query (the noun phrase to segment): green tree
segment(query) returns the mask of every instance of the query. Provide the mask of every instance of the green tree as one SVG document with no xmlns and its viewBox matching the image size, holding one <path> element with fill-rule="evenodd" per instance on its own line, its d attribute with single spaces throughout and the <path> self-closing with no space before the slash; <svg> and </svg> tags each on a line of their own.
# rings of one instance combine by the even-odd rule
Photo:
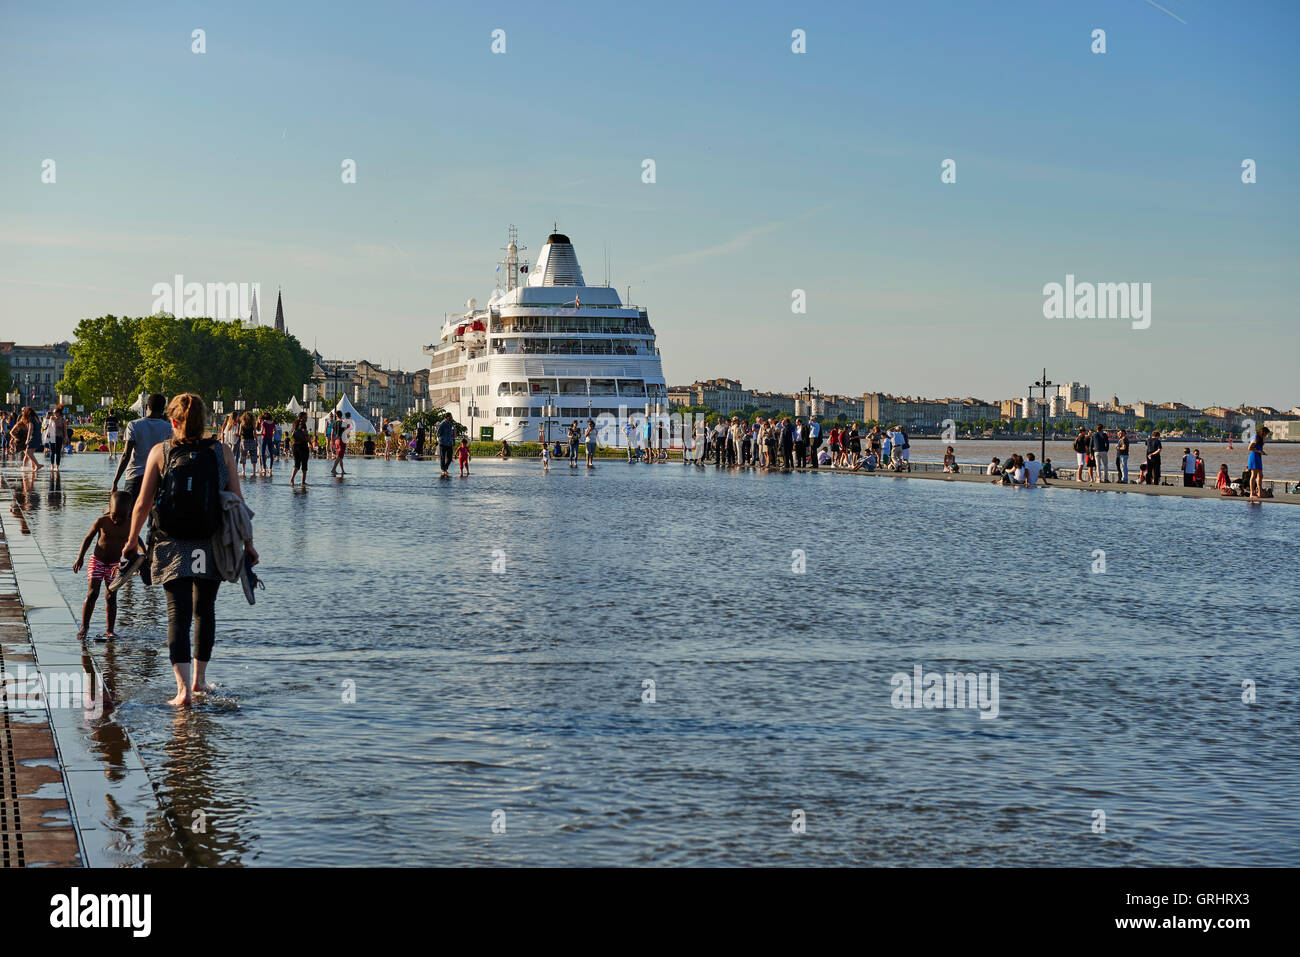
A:
<svg viewBox="0 0 1300 957">
<path fill-rule="evenodd" d="M 197 393 L 208 401 L 221 397 L 232 408 L 235 398 L 243 398 L 248 408 L 281 406 L 288 397 L 297 395 L 311 374 L 312 358 L 296 339 L 267 327 L 246 327 L 240 322 L 226 322 L 205 318 L 189 319 L 163 314 L 135 319 L 118 319 L 112 316 L 84 320 L 78 325 L 65 378 L 59 385 L 62 391 L 73 392 L 79 402 L 95 408 L 101 395 L 108 394 L 120 400 L 133 398 L 137 387 L 170 395 L 186 391 Z"/>
<path fill-rule="evenodd" d="M 74 395 L 74 404 L 82 404 L 90 408 L 99 407 L 101 396 L 108 395 L 118 400 L 132 399 L 141 381 L 139 369 L 142 358 L 135 339 L 140 320 L 107 315 L 102 317 L 82 319 L 77 325 L 70 348 L 70 361 L 65 368 L 64 377 L 57 385 L 58 391 Z"/>
</svg>

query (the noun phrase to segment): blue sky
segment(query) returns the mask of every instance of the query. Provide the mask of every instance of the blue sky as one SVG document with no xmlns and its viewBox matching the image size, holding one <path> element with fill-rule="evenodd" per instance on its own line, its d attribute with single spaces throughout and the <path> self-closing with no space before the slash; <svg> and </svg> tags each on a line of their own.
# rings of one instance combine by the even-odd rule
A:
<svg viewBox="0 0 1300 957">
<path fill-rule="evenodd" d="M 357 4 L 260 3 L 14 4 L 0 8 L 0 338 L 42 342 L 67 337 L 82 316 L 148 313 L 156 281 L 261 282 L 267 321 L 280 285 L 291 331 L 326 354 L 418 367 L 444 313 L 488 294 L 510 222 L 534 259 L 554 220 L 574 241 L 589 283 L 602 282 L 608 245 L 613 283 L 649 309 L 672 384 L 721 374 L 761 389 L 794 390 L 810 376 L 823 391 L 1007 397 L 1020 394 L 1045 364 L 1052 379 L 1088 381 L 1097 396 L 1206 403 L 1300 404 L 1298 309 L 1294 292 L 1299 241 L 1296 45 L 1300 4 L 1167 0 L 1165 13 L 1146 0 L 853 4 Z M 1042 287 L 1070 273 L 1082 281 L 1152 283 L 1151 328 L 1114 320 L 1045 320 Z M 1241 184 L 1242 159 L 1257 161 L 1258 183 Z M 807 31 L 807 54 L 791 53 L 792 29 Z M 791 313 L 792 289 L 807 291 L 807 314 Z M 957 161 L 957 183 L 939 182 L 943 159 Z M 340 182 L 342 160 L 356 160 L 357 184 Z M 491 31 L 506 30 L 506 54 L 491 54 Z M 641 183 L 642 159 L 655 159 L 657 183 Z M 1093 28 L 1106 30 L 1106 54 L 1091 53 Z M 57 183 L 40 183 L 45 158 L 57 161 Z M 206 30 L 207 53 L 191 53 L 193 29 Z"/>
</svg>

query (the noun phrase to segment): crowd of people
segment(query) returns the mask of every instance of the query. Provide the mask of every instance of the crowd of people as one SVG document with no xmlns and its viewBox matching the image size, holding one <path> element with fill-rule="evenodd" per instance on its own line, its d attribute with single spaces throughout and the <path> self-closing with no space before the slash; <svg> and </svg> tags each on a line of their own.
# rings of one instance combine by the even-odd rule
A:
<svg viewBox="0 0 1300 957">
<path fill-rule="evenodd" d="M 733 415 L 730 420 L 721 418 L 711 427 L 699 422 L 694 426 L 683 451 L 683 462 L 703 465 L 712 460 L 716 467 L 747 466 L 764 469 L 821 468 L 874 471 L 881 468 L 907 472 L 911 467 L 910 440 L 905 429 L 897 424 L 885 430 L 874 424 L 869 430 L 855 422 L 845 426 L 835 425 L 827 430 L 815 415 L 805 420 L 799 417 L 761 418 L 752 421 Z M 632 436 L 629 432 L 629 457 Z"/>
<path fill-rule="evenodd" d="M 41 418 L 32 407 L 25 407 L 21 410 L 0 414 L 0 458 L 17 457 L 22 460 L 24 468 L 37 472 L 48 463 L 54 473 L 61 471 L 63 455 L 86 450 L 84 441 L 74 442 L 72 424 L 65 412 L 64 405 L 58 404 Z M 37 460 L 40 455 L 45 461 Z"/>
</svg>

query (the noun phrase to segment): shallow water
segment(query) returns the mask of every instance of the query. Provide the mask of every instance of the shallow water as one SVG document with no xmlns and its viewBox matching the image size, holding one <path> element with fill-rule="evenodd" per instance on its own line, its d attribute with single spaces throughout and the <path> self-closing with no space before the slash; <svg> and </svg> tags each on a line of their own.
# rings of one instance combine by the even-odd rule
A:
<svg viewBox="0 0 1300 957">
<path fill-rule="evenodd" d="M 118 642 L 93 646 L 127 727 L 177 821 L 207 820 L 207 831 L 148 836 L 142 861 L 282 865 L 530 864 L 1224 865 L 1300 863 L 1300 782 L 1293 563 L 1300 508 L 828 474 L 772 475 L 602 462 L 595 471 L 476 460 L 469 480 L 439 481 L 433 464 L 349 460 L 350 477 L 338 484 L 314 461 L 309 492 L 291 492 L 283 474 L 247 482 L 267 588 L 253 608 L 228 584 L 218 600 L 218 644 L 210 676 L 220 693 L 190 712 L 173 712 L 162 591 L 131 583 L 122 594 Z M 73 456 L 56 492 L 44 471 L 28 496 L 27 520 L 75 608 L 85 585 L 69 568 L 110 481 L 106 462 Z M 998 673 L 998 712 L 893 708 L 891 675 L 923 671 Z M 1256 682 L 1258 703 L 1242 703 L 1242 680 Z M 796 808 L 806 815 L 806 834 L 791 832 Z M 1094 549 L 1105 550 L 1106 572 L 1093 573 Z M 806 573 L 792 573 L 795 549 L 805 552 Z M 642 703 L 645 679 L 654 680 L 655 703 Z M 1093 833 L 1095 809 L 1105 811 L 1106 832 Z"/>
</svg>

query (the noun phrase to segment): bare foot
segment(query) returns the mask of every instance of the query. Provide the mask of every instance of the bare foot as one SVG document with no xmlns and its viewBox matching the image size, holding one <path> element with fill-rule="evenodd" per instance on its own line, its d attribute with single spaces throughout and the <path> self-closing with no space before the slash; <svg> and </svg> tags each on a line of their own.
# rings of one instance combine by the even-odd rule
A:
<svg viewBox="0 0 1300 957">
<path fill-rule="evenodd" d="M 188 689 L 179 693 L 174 698 L 170 699 L 167 703 L 174 706 L 189 706 L 192 702 L 192 698 Z"/>
<path fill-rule="evenodd" d="M 192 686 L 191 691 L 194 694 L 207 694 L 215 692 L 216 690 L 215 686 L 207 683 L 202 684 L 196 684 Z"/>
<path fill-rule="evenodd" d="M 104 636 L 105 640 L 116 640 L 117 636 L 114 631 L 109 631 Z"/>
<path fill-rule="evenodd" d="M 87 635 L 87 629 L 83 628 L 78 630 L 76 637 L 80 640 L 84 640 Z"/>
</svg>

